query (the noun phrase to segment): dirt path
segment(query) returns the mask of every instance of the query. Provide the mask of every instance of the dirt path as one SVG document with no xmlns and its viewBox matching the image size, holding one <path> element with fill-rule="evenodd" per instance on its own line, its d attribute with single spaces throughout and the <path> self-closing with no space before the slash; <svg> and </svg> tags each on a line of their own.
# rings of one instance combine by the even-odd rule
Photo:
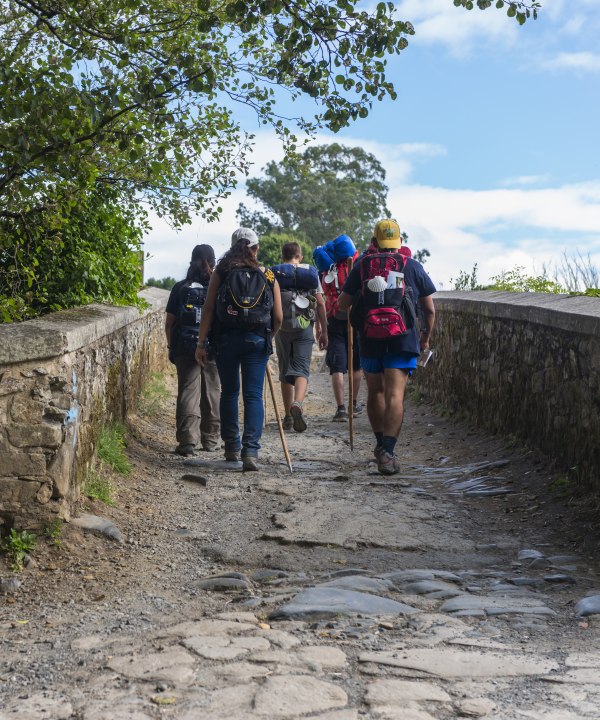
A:
<svg viewBox="0 0 600 720">
<path fill-rule="evenodd" d="M 115 507 L 85 501 L 80 511 L 112 520 L 123 542 L 68 524 L 63 530 L 60 548 L 39 540 L 32 565 L 20 576 L 21 587 L 0 598 L 0 719 L 142 720 L 164 718 L 283 718 L 442 720 L 457 717 L 563 720 L 600 717 L 600 622 L 597 615 L 581 618 L 575 607 L 587 595 L 600 595 L 593 530 L 548 487 L 560 485 L 541 457 L 434 414 L 429 406 L 409 400 L 401 442 L 402 473 L 384 480 L 370 463 L 373 444 L 366 415 L 356 420 L 356 451 L 350 453 L 346 426 L 334 423 L 328 375 L 315 374 L 306 405 L 311 422 L 306 434 L 288 434 L 295 472 L 288 473 L 270 409 L 259 473 L 235 472 L 214 453 L 187 460 L 173 454 L 174 398 L 159 416 L 132 418 L 128 453 L 135 470 L 118 484 Z M 6 567 L 0 566 L 0 578 L 11 576 Z"/>
</svg>

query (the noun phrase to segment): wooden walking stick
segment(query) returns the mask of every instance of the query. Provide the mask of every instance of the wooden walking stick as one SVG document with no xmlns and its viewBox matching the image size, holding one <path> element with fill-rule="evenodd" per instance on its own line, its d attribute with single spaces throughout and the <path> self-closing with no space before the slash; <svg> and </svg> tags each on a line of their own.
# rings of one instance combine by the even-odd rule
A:
<svg viewBox="0 0 600 720">
<path fill-rule="evenodd" d="M 348 310 L 347 324 L 348 346 L 348 359 L 347 363 L 348 367 L 348 378 L 349 406 L 348 410 L 349 416 L 349 439 L 351 452 L 353 451 L 354 441 L 354 378 L 353 355 L 353 329 L 350 320 L 350 310 Z M 348 276 L 352 270 L 353 264 L 353 258 L 348 258 Z"/>
<path fill-rule="evenodd" d="M 266 373 L 273 402 L 275 414 L 280 436 L 282 445 L 289 470 L 291 474 L 293 471 L 291 459 L 288 448 L 277 404 L 270 368 L 267 363 Z"/>
</svg>

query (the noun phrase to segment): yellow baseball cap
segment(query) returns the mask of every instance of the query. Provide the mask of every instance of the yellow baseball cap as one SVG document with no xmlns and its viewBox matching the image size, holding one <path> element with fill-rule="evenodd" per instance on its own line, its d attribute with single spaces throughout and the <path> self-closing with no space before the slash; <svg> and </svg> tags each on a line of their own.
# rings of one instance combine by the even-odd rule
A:
<svg viewBox="0 0 600 720">
<path fill-rule="evenodd" d="M 374 229 L 374 236 L 380 248 L 389 249 L 393 249 L 400 248 L 402 244 L 402 239 L 398 223 L 392 219 L 384 219 L 377 222 Z"/>
</svg>

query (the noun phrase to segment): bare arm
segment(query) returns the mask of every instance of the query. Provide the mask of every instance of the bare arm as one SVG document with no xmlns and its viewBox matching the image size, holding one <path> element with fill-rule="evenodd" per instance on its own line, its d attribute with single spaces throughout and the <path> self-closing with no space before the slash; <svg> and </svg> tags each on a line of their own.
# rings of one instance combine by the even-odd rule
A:
<svg viewBox="0 0 600 720">
<path fill-rule="evenodd" d="M 321 350 L 325 349 L 328 345 L 328 328 L 327 323 L 326 308 L 322 293 L 318 292 L 315 295 L 317 304 L 316 309 L 317 318 L 316 322 L 317 338 L 318 345 Z"/>
<path fill-rule="evenodd" d="M 198 345 L 195 355 L 196 360 L 203 368 L 207 360 L 207 348 L 201 346 L 205 344 L 214 316 L 216 299 L 218 290 L 221 284 L 221 278 L 217 272 L 213 272 L 209 284 L 205 301 L 202 310 L 199 331 Z"/>
<path fill-rule="evenodd" d="M 174 324 L 176 320 L 176 315 L 170 313 L 166 313 L 165 326 L 164 325 L 166 339 L 167 343 L 167 347 L 170 348 L 171 342 L 171 332 Z"/>
<path fill-rule="evenodd" d="M 275 336 L 281 327 L 283 320 L 283 313 L 281 295 L 279 284 L 275 280 L 273 287 L 273 291 L 274 301 L 272 317 L 273 317 L 273 336 Z"/>
<path fill-rule="evenodd" d="M 419 304 L 421 309 L 425 327 L 421 332 L 420 339 L 420 347 L 421 351 L 425 351 L 429 349 L 430 337 L 434 327 L 435 321 L 435 309 L 432 295 L 419 298 Z"/>
<path fill-rule="evenodd" d="M 351 308 L 354 302 L 355 297 L 343 291 L 338 298 L 338 308 L 343 311 L 347 310 Z"/>
</svg>

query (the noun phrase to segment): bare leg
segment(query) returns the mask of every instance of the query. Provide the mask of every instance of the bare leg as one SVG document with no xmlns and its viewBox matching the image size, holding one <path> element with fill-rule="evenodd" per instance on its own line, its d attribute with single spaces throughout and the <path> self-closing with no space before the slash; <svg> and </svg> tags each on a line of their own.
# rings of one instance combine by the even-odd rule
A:
<svg viewBox="0 0 600 720">
<path fill-rule="evenodd" d="M 362 376 L 363 375 L 362 370 L 357 370 L 359 371 L 354 371 L 353 377 L 354 395 L 354 401 L 358 397 Z"/>
<path fill-rule="evenodd" d="M 286 382 L 281 382 L 281 392 L 286 416 L 290 416 L 290 408 L 292 403 L 294 399 L 294 386 Z"/>
<path fill-rule="evenodd" d="M 344 396 L 344 375 L 339 372 L 331 374 L 332 385 L 335 401 L 337 406 L 345 405 Z"/>
<path fill-rule="evenodd" d="M 398 369 L 386 368 L 384 371 L 383 381 L 385 398 L 385 409 L 383 425 L 383 430 L 384 436 L 395 437 L 399 436 L 403 421 L 404 409 L 404 395 L 409 375 L 405 371 Z"/>
<path fill-rule="evenodd" d="M 293 387 L 293 395 L 296 402 L 302 403 L 305 397 L 308 385 L 308 379 L 302 376 L 296 376 L 296 381 Z"/>
<path fill-rule="evenodd" d="M 367 412 L 373 432 L 383 432 L 384 428 L 385 406 L 384 381 L 384 377 L 382 373 L 365 373 L 365 377 L 367 386 Z"/>
</svg>

